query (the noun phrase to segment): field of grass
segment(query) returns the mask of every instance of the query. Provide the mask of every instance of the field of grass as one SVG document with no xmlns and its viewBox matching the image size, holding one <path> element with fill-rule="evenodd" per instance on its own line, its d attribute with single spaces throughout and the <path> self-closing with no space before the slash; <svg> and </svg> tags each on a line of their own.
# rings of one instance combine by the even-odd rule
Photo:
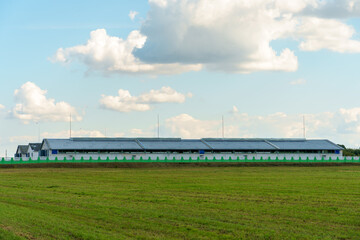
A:
<svg viewBox="0 0 360 240">
<path fill-rule="evenodd" d="M 193 239 L 360 239 L 360 166 L 310 167 L 280 166 L 282 167 L 196 167 L 121 169 L 117 168 L 94 168 L 72 169 L 50 168 L 28 169 L 0 169 L 0 239 Z"/>
</svg>

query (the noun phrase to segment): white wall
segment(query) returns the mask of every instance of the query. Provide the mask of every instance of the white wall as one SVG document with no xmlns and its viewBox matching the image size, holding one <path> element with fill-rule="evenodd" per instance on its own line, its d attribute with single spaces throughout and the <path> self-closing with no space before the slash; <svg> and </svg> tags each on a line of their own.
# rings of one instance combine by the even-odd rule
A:
<svg viewBox="0 0 360 240">
<path fill-rule="evenodd" d="M 139 160 L 141 156 L 146 161 L 149 157 L 154 161 L 158 156 L 160 160 L 164 160 L 166 156 L 168 160 L 172 160 L 174 156 L 176 160 L 180 160 L 182 156 L 186 161 L 190 157 L 194 160 L 198 158 L 203 159 L 206 157 L 210 160 L 214 158 L 219 159 L 223 157 L 226 161 L 230 156 L 234 161 L 238 157 L 244 160 L 246 155 L 248 160 L 254 157 L 259 160 L 262 156 L 264 160 L 269 158 L 275 160 L 277 156 L 281 160 L 285 158 L 289 160 L 293 157 L 296 161 L 300 156 L 304 161 L 308 157 L 313 160 L 315 156 L 318 160 L 324 157 L 324 159 L 329 159 L 330 156 L 333 160 L 338 157 L 342 159 L 342 152 L 339 154 L 298 154 L 294 153 L 294 154 L 289 153 L 285 154 L 265 153 L 248 154 L 238 153 L 206 153 L 201 155 L 197 153 L 105 153 L 101 154 L 97 153 L 90 153 L 86 154 L 82 153 L 56 154 L 50 154 L 49 159 L 55 159 L 55 157 L 62 160 L 65 156 L 68 160 L 74 157 L 77 159 L 81 159 L 82 156 L 86 160 L 91 157 L 97 160 L 99 156 L 104 161 L 108 156 L 110 160 L 116 157 L 121 161 L 125 156 L 129 161 L 133 156 L 135 160 Z"/>
<path fill-rule="evenodd" d="M 39 155 L 39 152 L 34 152 L 33 149 L 32 150 L 30 146 L 28 149 L 28 153 L 32 160 L 33 159 L 37 159 Z"/>
</svg>

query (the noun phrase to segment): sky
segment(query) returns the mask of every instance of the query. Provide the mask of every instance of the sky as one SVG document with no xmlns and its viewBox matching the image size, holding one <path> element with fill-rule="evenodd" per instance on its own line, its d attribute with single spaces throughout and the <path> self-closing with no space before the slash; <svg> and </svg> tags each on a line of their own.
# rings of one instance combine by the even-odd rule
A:
<svg viewBox="0 0 360 240">
<path fill-rule="evenodd" d="M 40 141 L 44 138 L 69 138 L 71 121 L 71 137 L 158 137 L 158 117 L 160 137 L 180 137 L 185 138 L 222 137 L 222 117 L 224 120 L 224 136 L 236 138 L 303 138 L 305 121 L 305 138 L 318 139 L 328 139 L 336 143 L 355 148 L 360 147 L 360 83 L 359 79 L 360 41 L 360 0 L 191 0 L 83 1 L 14 0 L 0 2 L 0 156 L 12 156 L 16 150 L 17 145 Z"/>
</svg>

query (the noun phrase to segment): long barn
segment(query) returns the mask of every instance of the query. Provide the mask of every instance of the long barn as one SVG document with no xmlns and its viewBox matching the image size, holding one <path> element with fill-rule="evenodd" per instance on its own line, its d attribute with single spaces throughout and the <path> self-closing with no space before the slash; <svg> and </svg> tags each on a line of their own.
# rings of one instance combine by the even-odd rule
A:
<svg viewBox="0 0 360 240">
<path fill-rule="evenodd" d="M 232 158 L 272 158 L 292 158 L 322 158 L 326 159 L 331 158 L 341 157 L 343 148 L 328 140 L 322 139 L 318 140 L 298 139 L 253 138 L 227 138 L 223 139 L 215 138 L 189 139 L 173 138 L 72 138 L 68 139 L 43 139 L 40 150 L 40 156 L 52 158 L 82 158 L 99 158 L 130 158 L 139 159 L 158 158 L 163 159 L 166 157 L 180 159 L 181 157 L 194 159 L 199 158 Z"/>
</svg>

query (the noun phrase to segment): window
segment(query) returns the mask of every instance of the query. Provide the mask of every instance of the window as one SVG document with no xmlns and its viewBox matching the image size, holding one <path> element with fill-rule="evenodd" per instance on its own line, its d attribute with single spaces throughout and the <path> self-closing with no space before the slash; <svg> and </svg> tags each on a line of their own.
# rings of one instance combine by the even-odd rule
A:
<svg viewBox="0 0 360 240">
<path fill-rule="evenodd" d="M 54 150 L 53 148 L 52 153 L 53 154 L 58 154 L 58 150 Z"/>
</svg>

